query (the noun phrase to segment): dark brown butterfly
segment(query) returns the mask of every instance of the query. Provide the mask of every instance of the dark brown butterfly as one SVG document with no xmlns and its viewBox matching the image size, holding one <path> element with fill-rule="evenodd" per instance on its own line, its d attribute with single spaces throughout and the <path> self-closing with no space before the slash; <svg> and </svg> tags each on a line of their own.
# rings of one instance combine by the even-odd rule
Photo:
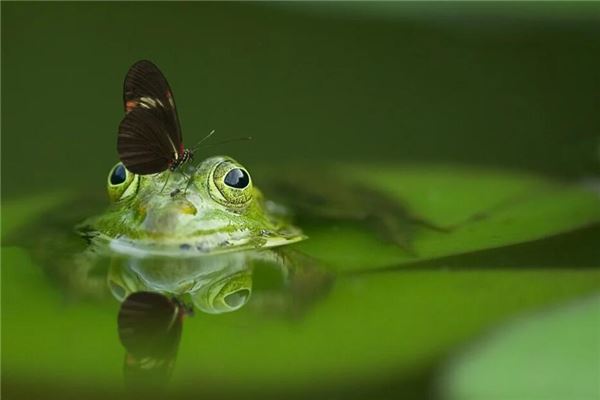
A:
<svg viewBox="0 0 600 400">
<path fill-rule="evenodd" d="M 117 149 L 121 160 L 127 169 L 133 173 L 142 175 L 158 173 L 169 169 L 173 171 L 193 157 L 193 151 L 184 148 L 182 140 L 182 134 L 173 95 L 166 79 L 156 65 L 146 60 L 137 61 L 129 70 L 124 80 L 124 104 L 126 114 L 119 126 Z"/>
</svg>

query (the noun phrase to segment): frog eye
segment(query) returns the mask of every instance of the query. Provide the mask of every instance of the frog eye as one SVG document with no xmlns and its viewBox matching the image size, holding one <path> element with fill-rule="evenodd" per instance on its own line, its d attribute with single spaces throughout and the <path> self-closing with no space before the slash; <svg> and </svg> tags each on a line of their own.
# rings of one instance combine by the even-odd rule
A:
<svg viewBox="0 0 600 400">
<path fill-rule="evenodd" d="M 110 170 L 108 177 L 107 187 L 109 198 L 114 202 L 124 199 L 131 196 L 136 193 L 139 183 L 139 175 L 134 174 L 127 170 L 123 164 L 119 162 Z"/>
<path fill-rule="evenodd" d="M 249 174 L 242 166 L 231 160 L 224 161 L 217 165 L 212 175 L 212 181 L 217 190 L 211 191 L 212 197 L 219 202 L 228 205 L 233 205 L 242 206 L 248 203 L 252 198 L 252 182 Z"/>
<path fill-rule="evenodd" d="M 115 185 L 119 185 L 125 182 L 127 177 L 127 171 L 123 164 L 119 163 L 113 169 L 110 176 L 110 184 L 114 186 Z"/>
<path fill-rule="evenodd" d="M 234 168 L 227 173 L 224 178 L 224 184 L 232 188 L 241 189 L 245 188 L 250 184 L 250 179 L 248 173 L 244 170 L 240 168 Z"/>
</svg>

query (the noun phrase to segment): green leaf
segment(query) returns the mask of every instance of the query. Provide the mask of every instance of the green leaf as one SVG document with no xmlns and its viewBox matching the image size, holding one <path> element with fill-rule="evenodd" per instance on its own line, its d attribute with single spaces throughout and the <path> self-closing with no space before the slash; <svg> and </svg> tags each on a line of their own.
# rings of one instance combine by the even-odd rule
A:
<svg viewBox="0 0 600 400">
<path fill-rule="evenodd" d="M 415 167 L 373 166 L 357 167 L 345 166 L 343 172 L 361 184 L 378 190 L 396 199 L 399 203 L 406 204 L 412 214 L 441 227 L 455 227 L 449 232 L 440 232 L 424 227 L 417 227 L 412 238 L 412 252 L 391 243 L 382 242 L 378 236 L 361 226 L 344 223 L 321 224 L 304 227 L 310 239 L 299 244 L 299 248 L 323 260 L 339 271 L 359 270 L 386 267 L 515 244 L 539 239 L 591 225 L 600 221 L 600 199 L 598 194 L 585 190 L 578 186 L 555 182 L 533 175 L 446 166 L 425 166 Z"/>
<path fill-rule="evenodd" d="M 517 399 L 600 399 L 600 296 L 591 299 L 554 310 L 522 318 L 494 332 L 484 341 L 471 346 L 462 354 L 447 364 L 442 379 L 443 399 L 467 399 L 472 400 L 496 398 Z"/>
</svg>

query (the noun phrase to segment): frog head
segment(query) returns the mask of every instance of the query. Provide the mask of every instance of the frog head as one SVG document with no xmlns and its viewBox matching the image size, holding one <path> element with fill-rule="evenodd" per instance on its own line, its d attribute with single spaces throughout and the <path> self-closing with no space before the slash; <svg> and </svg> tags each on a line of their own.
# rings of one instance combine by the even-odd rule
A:
<svg viewBox="0 0 600 400">
<path fill-rule="evenodd" d="M 111 206 L 107 212 L 84 223 L 86 231 L 106 240 L 112 249 L 120 253 L 132 254 L 189 255 L 212 254 L 245 249 L 254 249 L 278 246 L 302 240 L 304 236 L 298 229 L 290 225 L 281 215 L 281 208 L 264 201 L 261 191 L 255 187 L 248 170 L 231 158 L 222 156 L 209 158 L 183 171 L 167 171 L 154 175 L 136 175 L 127 170 L 122 163 L 118 163 L 109 171 L 107 185 Z"/>
</svg>

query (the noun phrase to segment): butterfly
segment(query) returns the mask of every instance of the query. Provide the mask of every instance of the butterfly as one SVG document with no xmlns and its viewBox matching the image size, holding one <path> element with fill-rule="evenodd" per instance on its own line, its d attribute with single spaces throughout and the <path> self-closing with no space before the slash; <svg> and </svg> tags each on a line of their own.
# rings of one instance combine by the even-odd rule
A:
<svg viewBox="0 0 600 400">
<path fill-rule="evenodd" d="M 136 174 L 144 175 L 158 173 L 168 170 L 174 171 L 193 157 L 193 150 L 184 148 L 179 120 L 173 94 L 165 77 L 156 65 L 147 60 L 141 60 L 132 65 L 126 75 L 124 83 L 123 98 L 126 115 L 122 120 L 118 130 L 117 151 L 122 162 L 128 170 Z"/>
</svg>

